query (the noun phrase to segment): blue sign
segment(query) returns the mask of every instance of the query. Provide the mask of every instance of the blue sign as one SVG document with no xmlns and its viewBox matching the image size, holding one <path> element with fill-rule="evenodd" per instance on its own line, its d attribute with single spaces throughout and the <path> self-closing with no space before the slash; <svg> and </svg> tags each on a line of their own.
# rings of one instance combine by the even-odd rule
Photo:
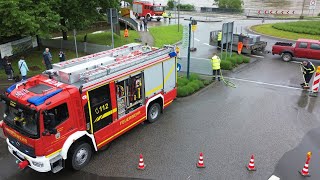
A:
<svg viewBox="0 0 320 180">
<path fill-rule="evenodd" d="M 177 63 L 177 72 L 180 72 L 182 67 L 181 64 Z"/>
</svg>

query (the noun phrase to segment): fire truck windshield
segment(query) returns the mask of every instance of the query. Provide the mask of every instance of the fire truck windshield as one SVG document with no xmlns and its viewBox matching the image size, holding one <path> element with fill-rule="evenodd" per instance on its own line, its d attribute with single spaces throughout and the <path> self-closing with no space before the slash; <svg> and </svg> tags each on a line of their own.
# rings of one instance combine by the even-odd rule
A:
<svg viewBox="0 0 320 180">
<path fill-rule="evenodd" d="M 154 6 L 153 9 L 155 12 L 163 12 L 163 7 L 161 6 Z"/>
<path fill-rule="evenodd" d="M 6 108 L 4 118 L 5 123 L 10 127 L 13 128 L 17 131 L 29 137 L 34 138 L 38 137 L 38 116 L 36 112 L 30 109 L 26 109 L 22 107 L 20 107 L 16 104 L 14 102 L 10 101 L 9 103 L 10 104 L 6 103 Z"/>
</svg>

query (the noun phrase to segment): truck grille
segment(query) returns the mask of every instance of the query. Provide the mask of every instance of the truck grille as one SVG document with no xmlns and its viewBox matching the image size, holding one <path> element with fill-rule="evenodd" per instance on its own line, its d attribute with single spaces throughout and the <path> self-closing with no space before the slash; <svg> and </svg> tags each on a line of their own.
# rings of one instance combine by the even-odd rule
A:
<svg viewBox="0 0 320 180">
<path fill-rule="evenodd" d="M 33 148 L 24 144 L 16 139 L 10 136 L 8 136 L 9 142 L 15 147 L 23 153 L 34 158 L 36 157 L 35 154 L 35 152 Z"/>
</svg>

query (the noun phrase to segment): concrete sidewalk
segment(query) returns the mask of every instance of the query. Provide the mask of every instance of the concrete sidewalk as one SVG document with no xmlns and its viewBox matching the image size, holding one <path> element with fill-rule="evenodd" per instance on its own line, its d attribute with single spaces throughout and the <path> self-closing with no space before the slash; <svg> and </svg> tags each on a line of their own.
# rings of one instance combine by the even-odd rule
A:
<svg viewBox="0 0 320 180">
<path fill-rule="evenodd" d="M 148 45 L 153 46 L 154 44 L 154 39 L 150 33 L 149 31 L 139 31 L 141 42 L 143 44 L 147 43 Z"/>
</svg>

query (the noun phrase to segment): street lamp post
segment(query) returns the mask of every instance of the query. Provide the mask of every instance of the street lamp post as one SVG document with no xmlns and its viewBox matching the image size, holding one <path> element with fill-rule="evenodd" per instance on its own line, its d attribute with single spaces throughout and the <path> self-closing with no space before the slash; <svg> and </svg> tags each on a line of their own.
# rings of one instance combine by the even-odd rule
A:
<svg viewBox="0 0 320 180">
<path fill-rule="evenodd" d="M 178 33 L 179 31 L 180 20 L 179 22 L 180 19 L 180 0 L 178 0 Z"/>
</svg>

